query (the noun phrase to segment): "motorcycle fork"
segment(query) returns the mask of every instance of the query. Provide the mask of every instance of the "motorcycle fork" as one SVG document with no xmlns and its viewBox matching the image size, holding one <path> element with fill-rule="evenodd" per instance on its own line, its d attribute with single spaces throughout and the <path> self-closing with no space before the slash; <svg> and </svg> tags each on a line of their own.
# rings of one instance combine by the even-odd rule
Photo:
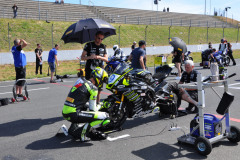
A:
<svg viewBox="0 0 240 160">
<path fill-rule="evenodd" d="M 124 99 L 124 95 L 122 93 L 121 101 L 119 107 L 119 111 L 118 109 L 119 113 L 120 113 Z"/>
</svg>

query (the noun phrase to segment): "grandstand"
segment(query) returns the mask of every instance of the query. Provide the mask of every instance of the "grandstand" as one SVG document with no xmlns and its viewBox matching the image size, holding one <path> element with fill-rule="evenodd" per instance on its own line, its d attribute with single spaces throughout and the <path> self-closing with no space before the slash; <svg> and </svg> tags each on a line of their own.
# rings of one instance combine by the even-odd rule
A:
<svg viewBox="0 0 240 160">
<path fill-rule="evenodd" d="M 118 8 L 98 6 L 92 6 L 73 4 L 66 3 L 64 4 L 56 4 L 53 2 L 49 2 L 26 0 L 0 0 L 0 17 L 5 18 L 12 18 L 13 16 L 12 7 L 15 2 L 19 8 L 17 18 L 28 19 L 35 19 L 53 21 L 78 21 L 79 19 L 90 18 L 100 18 L 112 23 L 129 24 L 138 24 L 153 25 L 184 26 L 207 27 L 228 28 L 232 27 L 236 27 L 231 24 L 227 24 L 219 19 L 213 16 L 193 14 L 180 13 L 145 10 L 134 9 Z M 40 7 L 40 12 L 38 11 Z"/>
</svg>

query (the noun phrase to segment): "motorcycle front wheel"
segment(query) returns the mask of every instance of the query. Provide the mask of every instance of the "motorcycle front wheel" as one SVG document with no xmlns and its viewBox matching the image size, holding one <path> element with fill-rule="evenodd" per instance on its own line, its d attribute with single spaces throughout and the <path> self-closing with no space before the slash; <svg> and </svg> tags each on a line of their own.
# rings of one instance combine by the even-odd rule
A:
<svg viewBox="0 0 240 160">
<path fill-rule="evenodd" d="M 120 104 L 113 102 L 112 102 L 110 107 L 106 110 L 101 110 L 107 112 L 109 115 L 110 119 L 110 123 L 106 126 L 100 129 L 105 130 L 113 130 L 121 128 L 122 124 L 123 125 L 127 118 L 126 107 L 124 103 L 122 105 L 121 110 L 119 110 L 119 106 Z"/>
</svg>

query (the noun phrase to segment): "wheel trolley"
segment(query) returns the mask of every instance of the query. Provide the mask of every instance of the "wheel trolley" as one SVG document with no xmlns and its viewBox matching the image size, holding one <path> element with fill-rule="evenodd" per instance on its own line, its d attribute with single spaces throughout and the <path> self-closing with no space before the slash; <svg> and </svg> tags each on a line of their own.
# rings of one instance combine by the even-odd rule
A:
<svg viewBox="0 0 240 160">
<path fill-rule="evenodd" d="M 207 155 L 211 153 L 212 149 L 212 144 L 220 141 L 227 138 L 231 142 L 236 143 L 240 141 L 240 129 L 234 126 L 230 126 L 230 116 L 229 107 L 235 97 L 226 91 L 228 91 L 228 83 L 227 79 L 214 82 L 203 82 L 201 73 L 198 73 L 197 79 L 197 83 L 192 83 L 178 85 L 180 89 L 181 88 L 198 89 L 198 114 L 191 123 L 190 128 L 190 133 L 182 136 L 177 139 L 179 143 L 185 143 L 189 144 L 194 145 L 199 154 L 203 155 Z M 205 102 L 205 97 L 204 88 L 212 88 L 214 92 L 220 97 L 219 94 L 212 87 L 220 86 L 224 85 L 224 91 L 225 91 L 216 111 L 219 114 L 224 116 L 219 120 L 214 115 L 208 114 L 204 114 Z M 225 127 L 226 131 L 222 134 L 222 122 L 225 118 Z"/>
<path fill-rule="evenodd" d="M 27 84 L 26 79 L 19 79 L 16 81 L 15 82 L 13 86 L 12 93 L 13 91 L 13 96 L 14 100 L 18 101 L 17 102 L 21 101 L 30 100 L 29 95 L 27 89 Z M 16 93 L 16 84 L 21 81 L 24 81 L 24 85 L 22 87 L 24 91 L 23 93 L 23 97 L 19 97 Z"/>
</svg>

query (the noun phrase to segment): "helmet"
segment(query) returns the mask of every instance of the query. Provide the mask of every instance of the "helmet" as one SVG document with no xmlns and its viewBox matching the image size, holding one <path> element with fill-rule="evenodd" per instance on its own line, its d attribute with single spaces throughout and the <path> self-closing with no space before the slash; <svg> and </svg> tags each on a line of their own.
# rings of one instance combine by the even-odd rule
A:
<svg viewBox="0 0 240 160">
<path fill-rule="evenodd" d="M 101 88 L 103 84 L 103 83 L 107 83 L 108 77 L 108 76 L 107 72 L 103 69 L 99 67 L 96 67 L 91 73 L 91 77 L 94 78 L 95 81 L 99 89 L 100 88 Z"/>
<path fill-rule="evenodd" d="M 114 45 L 113 48 L 114 52 L 115 51 L 119 48 L 118 45 Z"/>
<path fill-rule="evenodd" d="M 223 39 L 221 39 L 221 43 L 224 43 L 225 40 Z"/>
</svg>

